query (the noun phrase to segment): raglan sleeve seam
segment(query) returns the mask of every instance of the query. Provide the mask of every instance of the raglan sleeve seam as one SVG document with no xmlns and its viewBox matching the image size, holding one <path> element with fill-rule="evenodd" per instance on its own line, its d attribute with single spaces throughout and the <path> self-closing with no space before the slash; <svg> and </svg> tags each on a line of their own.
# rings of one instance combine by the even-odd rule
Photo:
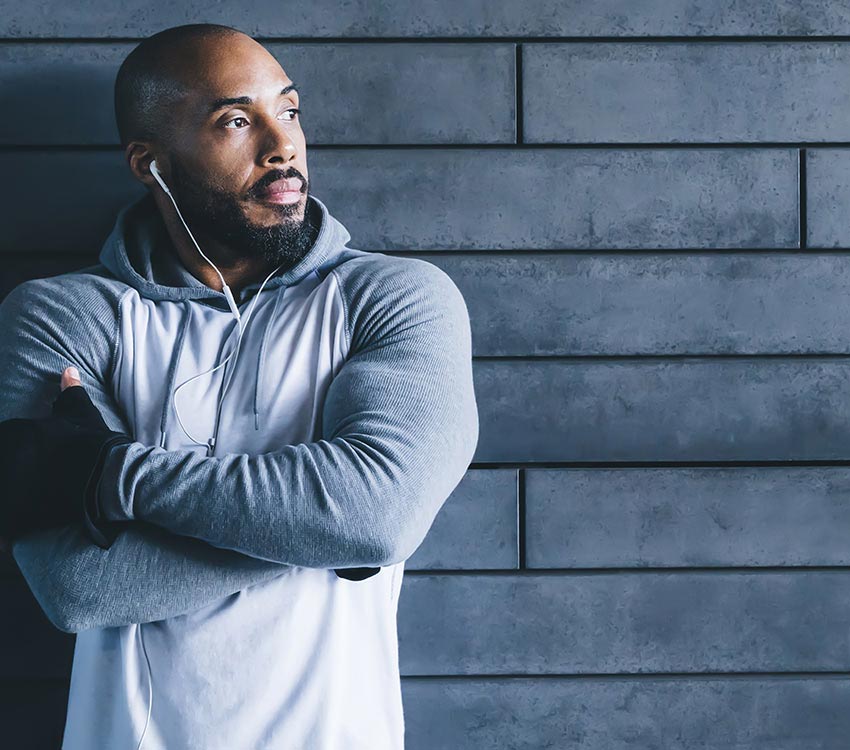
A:
<svg viewBox="0 0 850 750">
<path fill-rule="evenodd" d="M 120 337 L 120 333 L 122 321 L 123 300 L 130 291 L 129 289 L 117 299 L 117 307 L 115 317 L 115 323 L 112 338 L 112 353 L 108 373 L 109 387 L 114 390 L 114 382 L 119 355 L 119 349 L 121 341 Z"/>
<path fill-rule="evenodd" d="M 343 327 L 346 338 L 346 350 L 350 352 L 352 337 L 352 333 L 350 327 L 350 314 L 348 301 L 344 291 L 342 279 L 336 268 L 330 271 L 334 275 L 338 292 L 342 303 L 344 324 Z"/>
</svg>

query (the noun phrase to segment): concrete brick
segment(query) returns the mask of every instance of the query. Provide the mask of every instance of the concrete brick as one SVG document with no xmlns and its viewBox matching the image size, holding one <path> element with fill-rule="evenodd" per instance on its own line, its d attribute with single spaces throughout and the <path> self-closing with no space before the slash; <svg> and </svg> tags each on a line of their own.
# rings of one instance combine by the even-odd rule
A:
<svg viewBox="0 0 850 750">
<path fill-rule="evenodd" d="M 437 515 L 423 543 L 405 563 L 405 570 L 444 569 L 517 569 L 518 563 L 517 470 L 507 469 L 479 470 L 469 470 Z"/>
<path fill-rule="evenodd" d="M 850 362 L 846 357 L 810 359 L 716 359 L 563 361 L 559 360 L 476 360 L 474 368 L 476 394 L 479 405 L 480 434 L 474 462 L 622 461 L 685 461 L 846 460 L 850 455 L 850 402 L 847 398 Z"/>
<path fill-rule="evenodd" d="M 850 265 L 843 256 L 834 254 L 703 253 L 699 254 L 592 254 L 578 253 L 502 256 L 486 253 L 435 254 L 419 256 L 446 271 L 461 290 L 469 310 L 475 356 L 570 356 L 587 355 L 842 354 L 850 350 L 850 307 L 838 303 L 850 285 Z M 70 253 L 53 256 L 0 255 L 0 299 L 22 281 L 78 269 L 97 262 L 96 251 L 83 257 Z"/>
<path fill-rule="evenodd" d="M 846 529 L 850 528 L 850 470 L 846 467 L 781 467 L 701 468 L 531 469 L 525 471 L 526 535 L 526 566 L 533 568 L 681 566 L 850 566 Z"/>
<path fill-rule="evenodd" d="M 308 144 L 412 144 L 513 143 L 515 139 L 515 52 L 513 44 L 415 43 L 393 44 L 291 44 L 269 43 L 265 45 L 299 87 L 302 124 Z M 0 145 L 119 145 L 113 110 L 113 86 L 118 67 L 136 43 L 40 44 L 0 44 L 0 86 L 11 115 L 0 121 Z"/>
<path fill-rule="evenodd" d="M 351 231 L 351 246 L 376 250 L 474 249 L 487 250 L 662 248 L 793 248 L 798 246 L 798 155 L 794 149 L 741 150 L 638 150 L 630 151 L 523 149 L 499 151 L 491 149 L 328 149 L 310 152 L 307 162 L 313 191 Z M 16 217 L 0 238 L 0 252 L 93 252 L 101 246 L 121 206 L 145 190 L 132 177 L 119 151 L 0 151 L 0 171 L 18 176 L 1 190 L 7 211 Z M 41 200 L 33 199 L 55 175 L 85 175 L 85 179 L 64 179 Z M 356 175 L 358 190 L 349 188 Z"/>
<path fill-rule="evenodd" d="M 418 574 L 405 577 L 398 605 L 400 668 L 403 675 L 535 675 L 737 672 L 850 671 L 850 641 L 845 634 L 850 611 L 850 573 L 846 570 L 778 572 L 646 572 L 561 575 L 488 573 L 472 575 Z"/>
<path fill-rule="evenodd" d="M 661 44 L 638 43 L 524 44 L 522 50 L 524 143 L 701 143 L 816 141 L 844 141 L 850 132 L 846 114 L 850 101 L 846 82 L 850 76 L 850 44 L 842 43 L 787 43 Z"/>
<path fill-rule="evenodd" d="M 807 246 L 811 248 L 850 248 L 850 225 L 847 220 L 850 210 L 850 149 L 807 149 L 807 167 L 806 171 L 807 195 Z"/>
<path fill-rule="evenodd" d="M 819 254 L 730 253 L 717 251 L 694 254 L 672 253 L 578 253 L 497 255 L 486 253 L 433 254 L 420 256 L 447 272 L 461 290 L 469 310 L 475 356 L 530 356 L 589 355 L 845 353 L 850 350 L 850 306 L 839 304 L 850 287 L 850 265 L 845 257 L 831 253 Z"/>
<path fill-rule="evenodd" d="M 307 5 L 289 0 L 257 0 L 237 6 L 223 4 L 198 6 L 183 2 L 152 6 L 142 0 L 130 0 L 118 6 L 105 0 L 88 0 L 81 4 L 30 4 L 1 0 L 0 17 L 6 19 L 0 31 L 5 38 L 50 37 L 132 37 L 148 35 L 170 26 L 199 21 L 233 25 L 251 35 L 297 37 L 410 37 L 573 36 L 804 35 L 850 35 L 850 8 L 833 0 L 716 0 L 710 4 L 692 0 L 643 0 L 638 13 L 622 0 L 529 0 L 523 3 L 494 3 L 483 0 L 432 0 L 426 7 L 412 0 L 374 2 L 355 0 L 342 4 L 328 0 L 318 0 Z"/>
<path fill-rule="evenodd" d="M 569 748 L 573 750 L 681 750 L 733 748 L 764 750 L 781 746 L 785 750 L 811 750 L 815 748 L 839 748 L 844 737 L 850 736 L 850 714 L 844 709 L 850 699 L 850 683 L 846 679 L 789 676 L 785 677 L 627 678 L 536 679 L 532 678 L 478 679 L 403 679 L 406 750 L 539 750 L 543 748 Z"/>
</svg>

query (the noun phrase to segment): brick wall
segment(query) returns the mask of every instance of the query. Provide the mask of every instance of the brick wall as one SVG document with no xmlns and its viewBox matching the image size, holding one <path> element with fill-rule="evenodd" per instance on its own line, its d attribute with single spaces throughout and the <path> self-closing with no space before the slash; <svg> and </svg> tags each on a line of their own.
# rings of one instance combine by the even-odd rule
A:
<svg viewBox="0 0 850 750">
<path fill-rule="evenodd" d="M 330 2 L 295 3 L 266 0 L 207 8 L 189 3 L 18 4 L 0 1 L 1 174 L 0 295 L 24 280 L 94 263 L 118 208 L 141 192 L 124 165 L 112 119 L 111 86 L 118 65 L 138 39 L 169 26 L 202 21 L 232 24 L 264 41 L 301 89 L 312 188 L 352 233 L 352 246 L 425 258 L 448 271 L 465 295 L 471 316 L 481 436 L 474 463 L 408 565 L 398 614 L 408 750 L 747 748 L 753 750 L 844 748 L 850 735 L 850 357 L 850 265 L 850 5 L 822 0 L 601 0 Z M 0 571 L 0 709 L 5 747 L 59 747 L 73 639 L 52 629 L 9 564 Z"/>
</svg>

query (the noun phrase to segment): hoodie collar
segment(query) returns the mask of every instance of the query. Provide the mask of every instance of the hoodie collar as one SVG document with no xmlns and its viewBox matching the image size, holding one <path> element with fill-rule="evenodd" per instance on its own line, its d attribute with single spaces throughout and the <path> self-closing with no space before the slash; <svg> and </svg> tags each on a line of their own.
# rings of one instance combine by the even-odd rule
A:
<svg viewBox="0 0 850 750">
<path fill-rule="evenodd" d="M 230 311 L 225 295 L 209 287 L 191 274 L 174 252 L 163 220 L 151 194 L 147 194 L 121 209 L 99 255 L 100 262 L 115 276 L 136 289 L 143 298 L 164 301 L 184 301 L 187 311 L 166 372 L 168 398 L 164 401 L 160 425 L 160 446 L 165 447 L 167 430 L 172 408 L 176 408 L 174 385 L 178 363 L 192 315 L 192 299 Z M 254 429 L 260 429 L 260 412 L 264 407 L 265 352 L 271 322 L 275 319 L 278 306 L 287 289 L 325 265 L 336 265 L 345 251 L 350 235 L 346 228 L 329 213 L 323 202 L 312 195 L 308 195 L 314 214 L 320 217 L 319 231 L 312 247 L 298 264 L 284 273 L 278 273 L 263 281 L 253 283 L 242 289 L 236 301 L 240 304 L 252 296 L 255 290 L 283 288 L 275 295 L 272 315 L 267 317 L 262 336 L 255 373 L 253 409 Z M 225 387 L 219 395 L 218 410 L 224 395 Z M 215 450 L 210 440 L 207 451 Z M 233 355 L 238 356 L 238 344 Z"/>
<path fill-rule="evenodd" d="M 152 300 L 175 301 L 194 299 L 206 300 L 218 307 L 229 310 L 224 293 L 213 289 L 193 276 L 174 253 L 163 219 L 150 192 L 119 210 L 113 229 L 103 244 L 98 260 L 115 276 L 136 289 L 141 296 Z M 330 214 L 325 204 L 314 195 L 309 193 L 307 199 L 320 219 L 320 228 L 313 246 L 297 265 L 282 273 L 275 274 L 265 283 L 264 290 L 293 285 L 341 252 L 350 239 L 349 231 Z M 264 283 L 259 281 L 245 286 L 237 297 L 237 304 L 244 301 Z"/>
</svg>

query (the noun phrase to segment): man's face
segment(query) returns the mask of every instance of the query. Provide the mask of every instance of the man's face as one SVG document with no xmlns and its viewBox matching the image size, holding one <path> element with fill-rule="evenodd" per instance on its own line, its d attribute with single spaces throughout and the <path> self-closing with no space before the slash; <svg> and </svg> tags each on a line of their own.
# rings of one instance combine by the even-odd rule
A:
<svg viewBox="0 0 850 750">
<path fill-rule="evenodd" d="M 312 241 L 306 210 L 309 189 L 305 137 L 300 123 L 299 94 L 271 53 L 247 36 L 234 36 L 230 39 L 199 47 L 195 53 L 191 90 L 175 109 L 174 142 L 168 145 L 171 189 L 180 210 L 193 233 L 211 237 L 231 248 L 238 257 L 261 257 L 274 264 L 286 263 L 290 266 L 305 255 Z"/>
</svg>

